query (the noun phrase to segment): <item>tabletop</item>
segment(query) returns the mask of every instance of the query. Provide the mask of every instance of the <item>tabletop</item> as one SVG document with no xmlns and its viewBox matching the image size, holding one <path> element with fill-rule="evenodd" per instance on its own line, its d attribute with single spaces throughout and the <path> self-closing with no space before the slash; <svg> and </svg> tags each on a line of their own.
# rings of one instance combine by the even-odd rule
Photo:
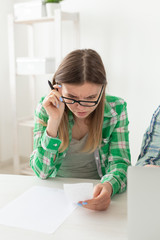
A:
<svg viewBox="0 0 160 240">
<path fill-rule="evenodd" d="M 77 207 L 73 212 L 55 232 L 51 234 L 47 234 L 36 232 L 29 230 L 25 230 L 17 228 L 4 226 L 0 225 L 0 238 L 4 240 L 9 240 L 13 239 L 18 240 L 43 240 L 52 240 L 50 239 L 58 240 L 62 240 L 66 238 L 72 240 L 99 240 L 97 239 L 104 240 L 127 240 L 127 193 L 122 193 L 114 196 L 109 207 L 106 211 L 95 211 L 86 209 L 82 207 Z M 27 190 L 33 186 L 44 186 L 49 187 L 58 188 L 62 189 L 64 183 L 73 183 L 92 182 L 94 185 L 100 182 L 96 180 L 65 178 L 52 178 L 45 180 L 41 180 L 36 176 L 32 176 L 12 175 L 0 174 L 0 208 L 4 206 L 11 201 L 16 198 Z"/>
</svg>

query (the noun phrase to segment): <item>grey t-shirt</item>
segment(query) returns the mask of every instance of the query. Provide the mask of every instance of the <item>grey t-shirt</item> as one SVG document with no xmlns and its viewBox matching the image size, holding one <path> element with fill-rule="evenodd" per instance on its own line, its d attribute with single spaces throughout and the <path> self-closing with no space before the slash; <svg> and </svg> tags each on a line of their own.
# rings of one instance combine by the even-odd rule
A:
<svg viewBox="0 0 160 240">
<path fill-rule="evenodd" d="M 100 179 L 99 174 L 98 176 L 97 168 L 94 156 L 94 153 L 86 153 L 80 152 L 80 151 L 86 143 L 87 135 L 86 135 L 80 140 L 72 139 L 70 143 L 70 145 L 66 155 L 63 160 L 62 164 L 57 174 L 57 177 L 76 178 Z"/>
</svg>

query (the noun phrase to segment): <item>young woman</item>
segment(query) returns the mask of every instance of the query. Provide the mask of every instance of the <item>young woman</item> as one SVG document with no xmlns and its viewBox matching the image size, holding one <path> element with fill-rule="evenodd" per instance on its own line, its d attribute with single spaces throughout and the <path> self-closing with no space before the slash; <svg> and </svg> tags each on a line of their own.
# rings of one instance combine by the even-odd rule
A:
<svg viewBox="0 0 160 240">
<path fill-rule="evenodd" d="M 43 179 L 56 176 L 62 177 L 100 179 L 100 183 L 95 186 L 93 198 L 79 203 L 84 207 L 96 210 L 105 210 L 109 205 L 112 195 L 125 191 L 127 182 L 126 175 L 127 169 L 130 164 L 130 155 L 128 133 L 128 120 L 126 107 L 126 103 L 120 98 L 109 96 L 105 96 L 105 91 L 107 83 L 105 69 L 102 61 L 98 53 L 90 49 L 76 50 L 66 56 L 60 65 L 53 78 L 52 85 L 54 89 L 44 98 L 42 98 L 35 112 L 34 145 L 34 150 L 31 156 L 30 164 L 36 174 Z"/>
</svg>

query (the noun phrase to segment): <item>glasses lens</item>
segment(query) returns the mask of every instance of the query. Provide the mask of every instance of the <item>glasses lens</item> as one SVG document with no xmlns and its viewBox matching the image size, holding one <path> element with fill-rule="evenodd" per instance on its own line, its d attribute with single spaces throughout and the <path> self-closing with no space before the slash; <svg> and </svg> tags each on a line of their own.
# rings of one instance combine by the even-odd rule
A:
<svg viewBox="0 0 160 240">
<path fill-rule="evenodd" d="M 90 107 L 97 105 L 96 104 L 95 102 L 85 102 L 87 101 L 83 102 L 85 101 L 80 101 L 80 102 L 73 99 L 71 99 L 63 97 L 63 102 L 67 104 L 75 104 L 73 103 L 78 102 L 81 106 Z"/>
<path fill-rule="evenodd" d="M 73 104 L 75 102 L 71 99 L 67 99 L 63 98 L 63 102 L 67 104 Z"/>
<path fill-rule="evenodd" d="M 80 105 L 84 106 L 89 107 L 95 106 L 97 104 L 94 102 L 80 102 Z"/>
</svg>

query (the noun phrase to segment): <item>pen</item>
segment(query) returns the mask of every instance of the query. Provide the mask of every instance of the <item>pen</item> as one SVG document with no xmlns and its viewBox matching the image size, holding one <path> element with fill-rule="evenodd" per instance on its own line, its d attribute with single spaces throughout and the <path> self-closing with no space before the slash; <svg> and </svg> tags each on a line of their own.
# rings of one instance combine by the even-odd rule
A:
<svg viewBox="0 0 160 240">
<path fill-rule="evenodd" d="M 50 81 L 48 79 L 48 83 L 51 89 L 51 90 L 55 89 Z M 63 102 L 62 96 L 61 98 L 60 96 L 60 101 Z M 59 108 L 59 105 L 57 105 L 57 108 Z M 57 89 L 56 89 L 57 91 L 59 90 Z"/>
<path fill-rule="evenodd" d="M 50 81 L 48 79 L 48 83 L 52 91 L 54 88 Z"/>
</svg>

